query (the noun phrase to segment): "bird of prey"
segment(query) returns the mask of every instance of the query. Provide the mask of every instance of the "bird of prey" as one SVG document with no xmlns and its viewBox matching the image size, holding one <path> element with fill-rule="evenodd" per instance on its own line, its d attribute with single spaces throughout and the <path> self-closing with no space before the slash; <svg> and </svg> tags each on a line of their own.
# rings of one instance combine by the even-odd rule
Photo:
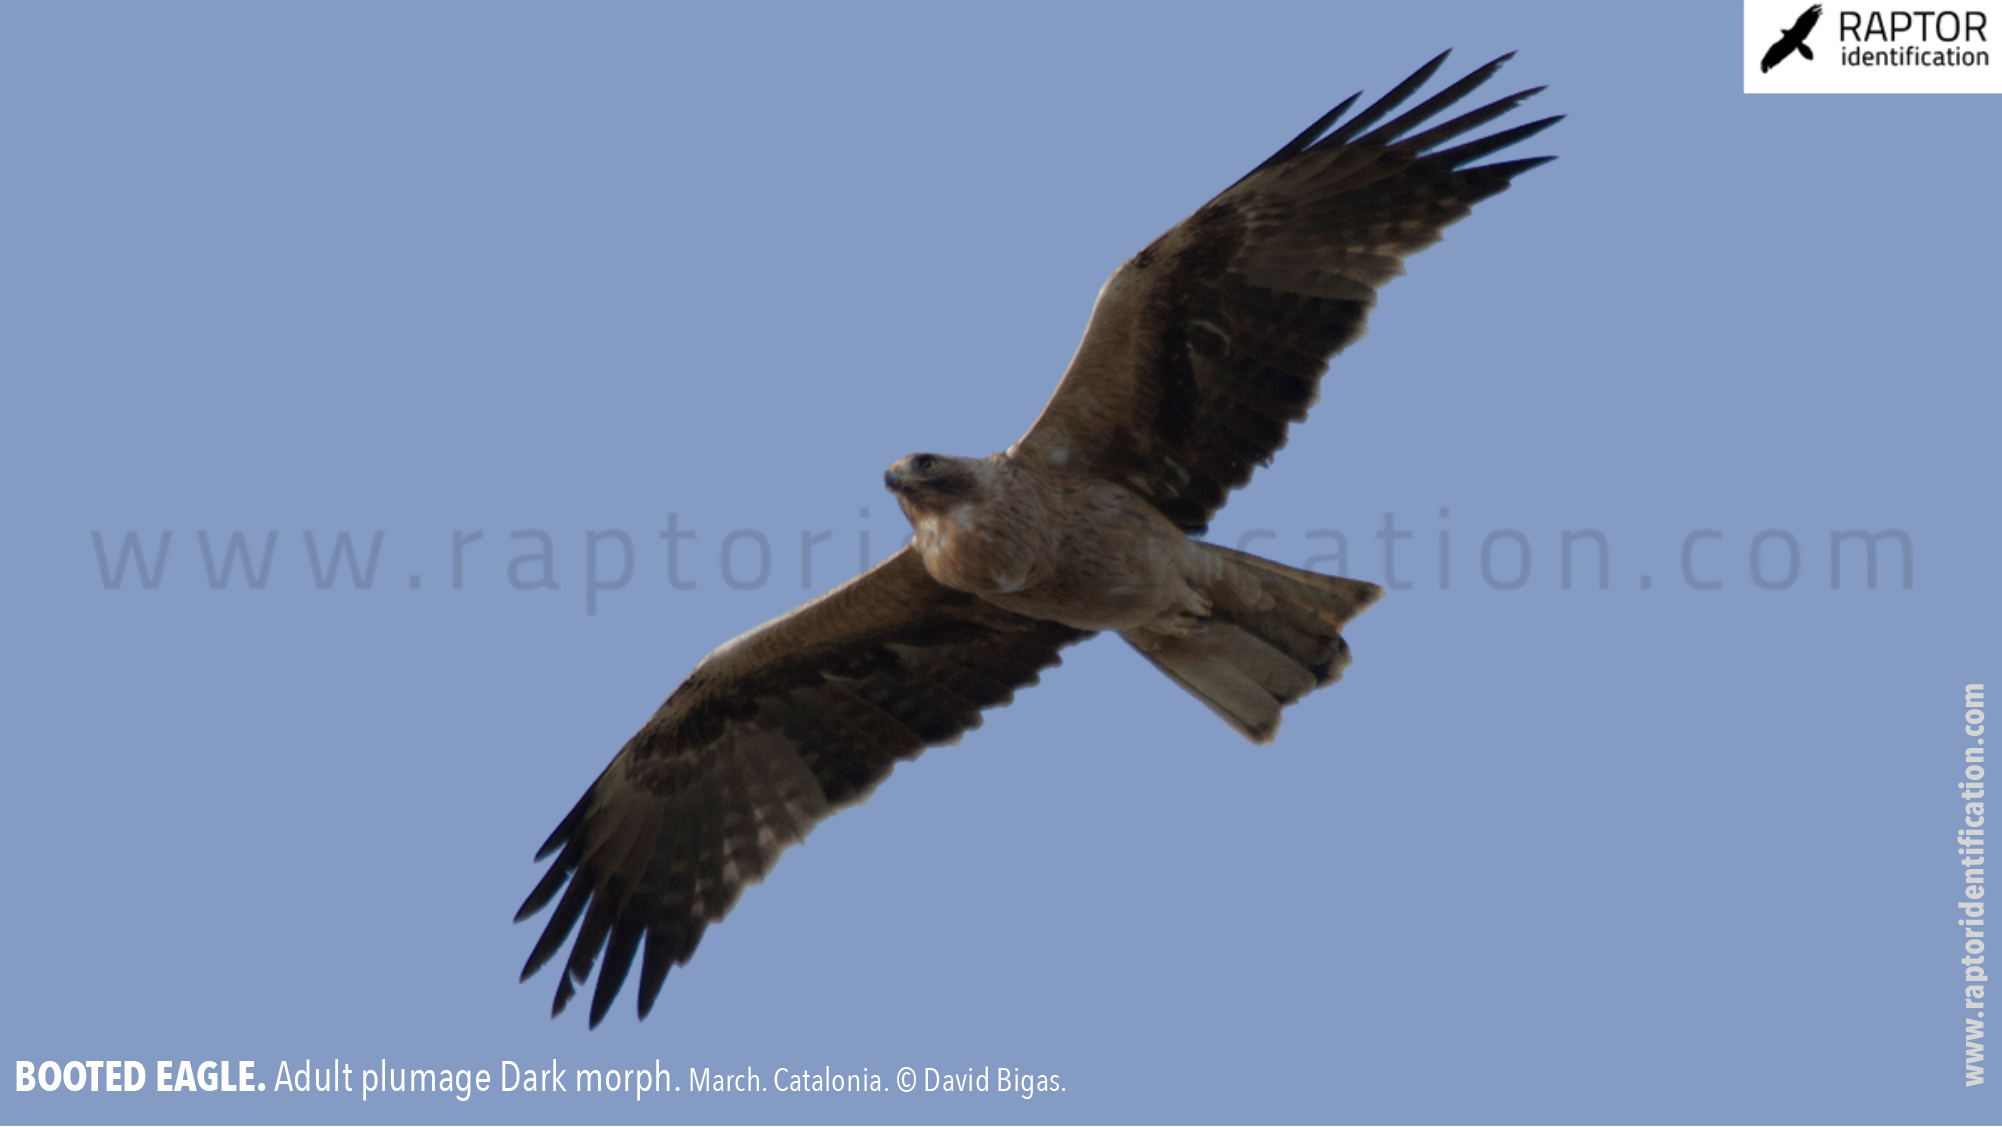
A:
<svg viewBox="0 0 2002 1127">
<path fill-rule="evenodd" d="M 1376 585 L 1288 567 L 1197 540 L 1223 502 L 1285 443 L 1289 424 L 1305 419 L 1331 357 L 1361 336 L 1378 290 L 1453 223 L 1548 157 L 1475 163 L 1554 124 L 1555 116 L 1442 147 L 1495 120 L 1541 89 L 1524 90 L 1438 124 L 1432 119 L 1488 80 L 1509 56 L 1485 65 L 1404 113 L 1390 116 L 1444 64 L 1443 53 L 1368 108 L 1338 125 L 1353 96 L 1116 270 L 1100 292 L 1080 346 L 1044 411 L 1016 444 L 986 459 L 916 453 L 891 465 L 884 480 L 915 530 L 911 543 L 866 573 L 712 651 L 614 758 L 537 852 L 557 858 L 521 906 L 516 921 L 556 904 L 521 973 L 526 981 L 576 932 L 551 1010 L 560 1014 L 602 956 L 589 1016 L 598 1025 L 640 953 L 639 1016 L 649 1014 L 671 965 L 686 965 L 704 933 L 825 817 L 866 799 L 899 762 L 956 739 L 1059 661 L 1059 650 L 1102 632 L 1114 632 L 1248 739 L 1273 739 L 1283 708 L 1338 677 L 1350 658 L 1340 630 L 1383 592 Z"/>
<path fill-rule="evenodd" d="M 1791 28 L 1782 30 L 1781 38 L 1768 49 L 1761 62 L 1761 73 L 1768 72 L 1796 50 L 1807 60 L 1812 61 L 1814 56 L 1812 51 L 1804 41 L 1818 21 L 1822 10 L 1821 5 L 1816 4 L 1811 6 L 1799 17 Z"/>
</svg>

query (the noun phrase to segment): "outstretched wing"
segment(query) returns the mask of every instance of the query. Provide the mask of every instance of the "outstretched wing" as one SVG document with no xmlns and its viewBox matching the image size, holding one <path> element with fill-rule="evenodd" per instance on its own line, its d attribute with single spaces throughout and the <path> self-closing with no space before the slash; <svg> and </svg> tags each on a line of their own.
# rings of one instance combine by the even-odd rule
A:
<svg viewBox="0 0 2002 1127">
<path fill-rule="evenodd" d="M 1820 3 L 1811 6 L 1801 15 L 1788 33 L 1788 38 L 1797 42 L 1805 39 L 1816 24 L 1821 14 L 1822 9 Z"/>
<path fill-rule="evenodd" d="M 1090 634 L 1061 624 L 1019 616 L 934 582 L 909 546 L 868 573 L 712 652 L 621 751 L 542 846 L 536 859 L 561 852 L 515 917 L 524 920 L 563 894 L 521 973 L 524 980 L 546 964 L 582 920 L 551 1010 L 561 1012 L 604 952 L 589 1019 L 594 1027 L 608 1010 L 644 941 L 638 1004 L 641 1018 L 650 1011 L 670 966 L 687 964 L 707 926 L 725 917 L 746 887 L 765 878 L 782 852 L 836 810 L 863 801 L 900 761 L 955 739 L 1058 661 L 1058 650 Z"/>
<path fill-rule="evenodd" d="M 1768 49 L 1761 62 L 1761 73 L 1767 72 L 1793 52 L 1797 44 L 1796 38 L 1790 34 L 1786 34 Z"/>
<path fill-rule="evenodd" d="M 1429 79 L 1447 56 L 1441 54 L 1368 109 L 1335 127 L 1355 97 L 1343 103 L 1245 177 L 1120 267 L 1102 289 L 1080 348 L 1048 405 L 1013 454 L 1116 480 L 1141 493 L 1186 531 L 1201 532 L 1228 496 L 1285 444 L 1289 424 L 1304 419 L 1332 356 L 1361 336 L 1379 288 L 1402 271 L 1403 259 L 1437 242 L 1444 227 L 1468 215 L 1474 203 L 1505 189 L 1513 177 L 1551 157 L 1468 166 L 1557 122 L 1550 117 L 1444 150 L 1437 147 L 1499 117 L 1542 88 L 1520 92 L 1418 133 L 1413 131 L 1482 84 L 1511 56 L 1499 58 L 1402 115 L 1370 130 Z"/>
</svg>

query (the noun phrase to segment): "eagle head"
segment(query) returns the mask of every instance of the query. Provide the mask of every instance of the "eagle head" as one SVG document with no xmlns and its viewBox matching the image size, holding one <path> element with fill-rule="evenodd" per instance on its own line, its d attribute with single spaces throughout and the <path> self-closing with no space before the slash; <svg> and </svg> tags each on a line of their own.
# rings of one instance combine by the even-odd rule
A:
<svg viewBox="0 0 2002 1127">
<path fill-rule="evenodd" d="M 908 512 L 944 511 L 955 506 L 980 499 L 984 492 L 982 488 L 986 464 L 983 460 L 924 453 L 910 455 L 896 462 L 884 473 L 885 486 Z"/>
</svg>

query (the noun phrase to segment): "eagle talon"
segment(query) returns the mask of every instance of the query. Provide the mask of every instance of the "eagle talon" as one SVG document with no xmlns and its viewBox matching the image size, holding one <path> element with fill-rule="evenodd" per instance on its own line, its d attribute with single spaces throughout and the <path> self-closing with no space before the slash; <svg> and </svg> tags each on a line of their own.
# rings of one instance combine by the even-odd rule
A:
<svg viewBox="0 0 2002 1127">
<path fill-rule="evenodd" d="M 1197 592 L 1191 591 L 1179 609 L 1159 620 L 1150 628 L 1160 633 L 1179 638 L 1187 638 L 1201 631 L 1209 623 L 1214 609 L 1212 600 Z"/>
</svg>

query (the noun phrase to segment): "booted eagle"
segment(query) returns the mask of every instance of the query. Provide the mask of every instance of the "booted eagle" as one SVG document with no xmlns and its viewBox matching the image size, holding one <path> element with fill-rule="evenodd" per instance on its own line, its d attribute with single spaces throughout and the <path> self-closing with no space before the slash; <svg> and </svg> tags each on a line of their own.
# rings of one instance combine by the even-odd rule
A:
<svg viewBox="0 0 2002 1127">
<path fill-rule="evenodd" d="M 1338 678 L 1350 655 L 1340 630 L 1383 593 L 1375 584 L 1306 572 L 1195 540 L 1227 498 L 1286 442 L 1288 425 L 1305 419 L 1331 357 L 1361 336 L 1378 290 L 1453 223 L 1548 157 L 1475 164 L 1557 122 L 1554 116 L 1442 148 L 1505 114 L 1542 88 L 1524 90 L 1437 125 L 1430 121 L 1493 76 L 1505 55 L 1386 122 L 1445 62 L 1443 53 L 1367 109 L 1337 125 L 1356 97 L 1343 102 L 1247 175 L 1121 266 L 1101 290 L 1079 349 L 1044 411 L 1018 443 L 986 459 L 916 453 L 891 465 L 884 480 L 915 530 L 910 544 L 865 574 L 711 652 L 611 762 L 537 852 L 557 858 L 519 909 L 517 921 L 556 905 L 521 974 L 534 975 L 576 930 L 551 1009 L 559 1014 L 602 957 L 589 1018 L 598 1025 L 639 957 L 638 1014 L 650 1012 L 671 966 L 687 964 L 704 933 L 825 817 L 867 798 L 899 762 L 956 739 L 1058 662 L 1061 649 L 1111 631 L 1252 742 L 1272 740 L 1284 707 Z"/>
</svg>

